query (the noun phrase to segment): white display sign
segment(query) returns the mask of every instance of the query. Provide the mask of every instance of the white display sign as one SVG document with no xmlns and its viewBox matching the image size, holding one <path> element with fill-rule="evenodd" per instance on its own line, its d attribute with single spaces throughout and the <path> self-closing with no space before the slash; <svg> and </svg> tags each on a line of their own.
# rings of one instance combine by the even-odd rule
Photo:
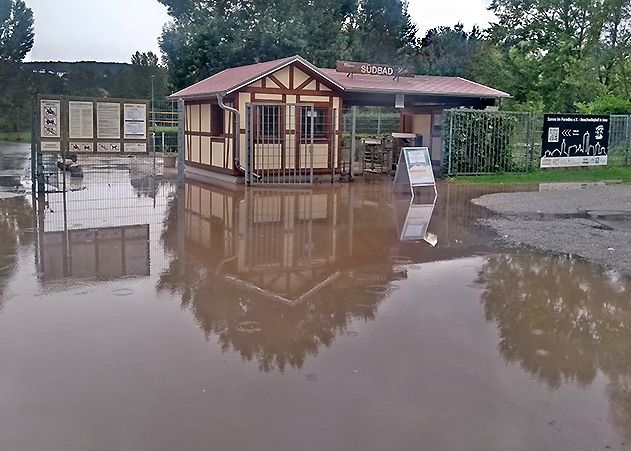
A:
<svg viewBox="0 0 631 451">
<path fill-rule="evenodd" d="M 60 152 L 61 150 L 61 143 L 58 141 L 42 141 L 41 144 L 40 148 L 40 152 L 44 153 L 47 152 Z"/>
<path fill-rule="evenodd" d="M 101 143 L 97 143 L 97 152 L 100 153 L 116 153 L 121 152 L 121 144 L 118 142 L 99 142 Z"/>
<path fill-rule="evenodd" d="M 119 103 L 97 102 L 97 139 L 120 139 L 121 129 L 120 121 L 121 117 L 121 109 Z"/>
<path fill-rule="evenodd" d="M 70 142 L 69 147 L 69 152 L 75 153 L 88 152 L 93 152 L 94 148 L 94 146 L 92 142 Z"/>
<path fill-rule="evenodd" d="M 144 143 L 125 143 L 124 146 L 124 151 L 127 153 L 146 153 L 147 151 L 147 147 L 146 143 L 142 142 Z"/>
<path fill-rule="evenodd" d="M 540 166 L 542 168 L 567 167 L 597 166 L 606 166 L 608 163 L 608 155 L 600 155 L 602 156 L 582 157 L 572 157 L 542 158 Z"/>
<path fill-rule="evenodd" d="M 94 136 L 93 105 L 92 101 L 68 101 L 69 123 L 69 139 L 92 139 Z"/>
<path fill-rule="evenodd" d="M 410 147 L 408 148 L 402 148 L 401 152 L 404 156 L 407 170 L 411 186 L 431 186 L 435 185 L 435 181 L 428 147 L 422 147 L 416 148 Z"/>
<path fill-rule="evenodd" d="M 41 122 L 40 133 L 42 138 L 60 138 L 60 127 L 61 105 L 61 100 L 46 100 L 42 99 L 40 105 L 40 118 Z"/>
<path fill-rule="evenodd" d="M 146 139 L 147 120 L 146 122 L 147 114 L 147 108 L 146 104 L 125 104 L 124 105 L 124 139 Z"/>
</svg>

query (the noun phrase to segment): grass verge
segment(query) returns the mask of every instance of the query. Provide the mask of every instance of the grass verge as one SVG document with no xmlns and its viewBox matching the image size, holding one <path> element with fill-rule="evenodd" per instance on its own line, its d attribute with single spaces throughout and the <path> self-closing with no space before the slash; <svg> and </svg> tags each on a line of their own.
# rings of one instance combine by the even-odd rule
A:
<svg viewBox="0 0 631 451">
<path fill-rule="evenodd" d="M 527 173 L 494 174 L 490 175 L 468 176 L 458 176 L 450 178 L 451 181 L 458 183 L 479 183 L 502 184 L 527 183 L 554 182 L 581 182 L 604 181 L 621 181 L 627 183 L 631 183 L 631 167 L 592 167 L 590 168 L 572 168 L 540 169 Z"/>
<path fill-rule="evenodd" d="M 0 142 L 30 142 L 31 137 L 30 135 L 30 131 L 24 131 L 22 132 L 0 132 Z"/>
</svg>

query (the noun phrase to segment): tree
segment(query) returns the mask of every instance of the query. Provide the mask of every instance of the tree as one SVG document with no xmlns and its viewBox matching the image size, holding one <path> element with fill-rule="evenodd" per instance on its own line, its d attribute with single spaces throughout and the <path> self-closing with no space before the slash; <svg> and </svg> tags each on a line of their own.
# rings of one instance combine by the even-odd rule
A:
<svg viewBox="0 0 631 451">
<path fill-rule="evenodd" d="M 142 52 L 136 51 L 131 58 L 131 65 L 129 66 L 118 75 L 116 84 L 111 94 L 118 97 L 148 98 L 163 99 L 168 93 L 166 69 L 160 65 L 158 57 L 152 52 Z"/>
<path fill-rule="evenodd" d="M 30 75 L 22 68 L 21 63 L 33 45 L 33 17 L 32 12 L 22 0 L 0 0 L 0 129 L 8 131 L 19 131 L 24 125 L 24 119 L 20 119 L 20 111 L 29 111 L 28 98 L 29 89 L 28 82 Z"/>
<path fill-rule="evenodd" d="M 493 0 L 490 7 L 499 20 L 489 28 L 489 35 L 502 51 L 504 60 L 511 74 L 508 81 L 511 86 L 509 90 L 519 102 L 542 101 L 547 110 L 566 111 L 575 111 L 576 105 L 588 103 L 609 92 L 628 95 L 630 83 L 628 61 L 631 54 L 631 6 L 629 0 L 529 0 Z"/>
<path fill-rule="evenodd" d="M 240 0 L 195 0 L 180 2 L 173 0 L 160 0 L 169 8 L 174 20 L 164 28 L 160 43 L 174 88 L 182 87 L 227 68 L 299 54 L 319 66 L 333 66 L 340 57 L 380 62 L 409 62 L 417 49 L 416 28 L 407 11 L 406 3 L 401 0 L 321 0 Z"/>
<path fill-rule="evenodd" d="M 361 61 L 383 63 L 410 63 L 412 58 L 418 51 L 417 28 L 410 16 L 407 9 L 407 3 L 403 0 L 359 0 L 358 9 L 348 27 L 348 46 L 345 52 L 345 58 Z"/>
<path fill-rule="evenodd" d="M 131 63 L 133 66 L 146 67 L 156 67 L 159 65 L 159 61 L 158 56 L 151 51 L 147 52 L 141 52 L 137 51 L 132 55 L 131 59 Z"/>
<path fill-rule="evenodd" d="M 33 21 L 33 17 L 32 10 L 26 6 L 23 0 L 0 0 L 0 61 L 6 61 L 21 62 L 32 47 L 34 42 Z"/>
<path fill-rule="evenodd" d="M 479 29 L 475 28 L 469 33 L 465 32 L 462 23 L 452 27 L 440 27 L 429 30 L 421 41 L 419 55 L 416 65 L 419 72 L 424 74 L 448 76 L 459 76 L 471 79 L 475 78 L 476 69 L 475 65 L 478 55 L 483 47 L 483 42 L 480 35 Z"/>
</svg>

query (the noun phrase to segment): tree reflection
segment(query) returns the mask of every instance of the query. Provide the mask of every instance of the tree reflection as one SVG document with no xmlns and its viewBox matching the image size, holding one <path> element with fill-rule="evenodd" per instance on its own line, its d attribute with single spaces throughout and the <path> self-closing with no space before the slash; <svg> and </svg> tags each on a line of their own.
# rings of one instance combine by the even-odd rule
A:
<svg viewBox="0 0 631 451">
<path fill-rule="evenodd" d="M 271 298 L 235 281 L 228 280 L 211 272 L 193 269 L 194 265 L 175 260 L 172 267 L 161 275 L 158 289 L 180 293 L 183 307 L 191 310 L 207 338 L 216 337 L 223 352 L 233 351 L 239 353 L 244 360 L 257 361 L 262 371 L 278 370 L 283 371 L 288 367 L 301 368 L 309 356 L 317 356 L 320 348 L 330 346 L 338 335 L 345 335 L 352 321 L 357 320 L 365 321 L 374 320 L 378 306 L 383 299 L 392 280 L 404 277 L 406 273 L 392 273 L 390 278 L 367 289 L 366 284 L 356 279 L 351 271 L 341 274 L 331 281 L 325 290 L 297 305 L 288 305 Z M 184 280 L 180 277 L 184 274 L 188 275 Z"/>
<path fill-rule="evenodd" d="M 407 276 L 404 270 L 396 269 L 386 258 L 397 235 L 389 212 L 381 218 L 371 215 L 371 221 L 382 220 L 389 228 L 391 240 L 376 241 L 372 246 L 361 246 L 361 257 L 349 255 L 349 225 L 344 198 L 336 190 L 313 194 L 309 191 L 271 191 L 251 192 L 247 195 L 228 193 L 216 188 L 194 186 L 171 204 L 165 223 L 164 246 L 173 253 L 169 268 L 160 275 L 157 291 L 170 292 L 180 299 L 183 308 L 190 309 L 207 338 L 215 338 L 224 352 L 237 352 L 244 360 L 257 362 L 262 371 L 302 368 L 308 357 L 317 355 L 320 349 L 331 345 L 337 336 L 348 334 L 351 322 L 374 320 L 377 310 L 393 281 Z M 212 204 L 206 209 L 204 199 Z M 198 197 L 193 189 L 201 189 Z"/>
<path fill-rule="evenodd" d="M 631 313 L 631 281 L 618 275 L 569 257 L 525 253 L 516 255 L 497 255 L 488 258 L 479 275 L 478 282 L 486 288 L 482 296 L 486 319 L 497 323 L 500 338 L 499 351 L 506 361 L 519 363 L 522 368 L 554 390 L 569 381 L 584 386 L 593 382 L 598 372 L 604 373 L 609 379 L 608 393 L 612 406 L 612 421 L 625 432 L 626 437 L 631 437 Z"/>
<path fill-rule="evenodd" d="M 8 284 L 15 272 L 17 266 L 18 252 L 20 244 L 25 244 L 32 239 L 32 234 L 25 234 L 25 230 L 32 227 L 32 211 L 25 197 L 20 196 L 12 198 L 0 200 L 0 308 Z"/>
</svg>

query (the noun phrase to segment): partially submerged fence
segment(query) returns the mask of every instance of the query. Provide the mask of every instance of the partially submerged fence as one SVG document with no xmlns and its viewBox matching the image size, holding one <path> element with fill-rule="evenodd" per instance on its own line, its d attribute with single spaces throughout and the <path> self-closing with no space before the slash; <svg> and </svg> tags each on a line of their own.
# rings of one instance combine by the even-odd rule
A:
<svg viewBox="0 0 631 451">
<path fill-rule="evenodd" d="M 444 111 L 443 122 L 443 172 L 447 175 L 477 175 L 495 173 L 504 173 L 527 172 L 539 167 L 543 126 L 543 113 L 509 112 L 453 109 Z M 610 166 L 631 165 L 631 116 L 615 115 L 611 118 L 608 160 Z"/>
</svg>

